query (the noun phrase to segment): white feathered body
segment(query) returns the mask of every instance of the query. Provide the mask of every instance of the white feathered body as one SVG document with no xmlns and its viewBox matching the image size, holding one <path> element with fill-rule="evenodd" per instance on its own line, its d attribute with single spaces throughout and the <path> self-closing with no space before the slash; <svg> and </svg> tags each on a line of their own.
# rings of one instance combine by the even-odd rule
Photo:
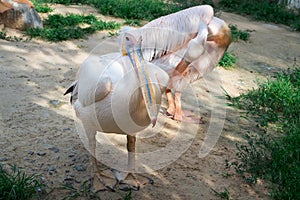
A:
<svg viewBox="0 0 300 200">
<path fill-rule="evenodd" d="M 117 133 L 121 134 L 134 133 L 142 130 L 150 124 L 150 120 L 146 110 L 144 102 L 139 87 L 139 83 L 131 65 L 130 59 L 126 56 L 122 56 L 118 53 L 111 54 L 100 56 L 91 55 L 82 65 L 78 73 L 78 78 L 76 86 L 72 93 L 73 99 L 72 99 L 74 108 L 77 116 L 82 122 L 85 128 L 91 131 L 99 131 L 107 133 Z M 168 75 L 160 68 L 150 63 L 148 63 L 149 74 L 153 81 L 159 79 L 155 84 L 155 89 L 162 93 L 161 88 L 157 85 L 160 84 L 166 86 L 168 81 Z M 157 95 L 156 103 L 160 105 L 161 95 Z"/>
</svg>

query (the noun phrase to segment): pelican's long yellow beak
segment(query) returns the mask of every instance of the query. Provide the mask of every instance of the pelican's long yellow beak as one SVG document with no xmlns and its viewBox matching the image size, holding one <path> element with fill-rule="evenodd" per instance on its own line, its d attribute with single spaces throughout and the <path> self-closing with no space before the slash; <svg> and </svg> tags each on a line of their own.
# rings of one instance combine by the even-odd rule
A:
<svg viewBox="0 0 300 200">
<path fill-rule="evenodd" d="M 127 36 L 124 40 L 129 40 L 130 45 L 125 45 L 126 50 L 127 54 L 129 57 L 137 75 L 139 81 L 142 94 L 148 114 L 150 119 L 153 126 L 154 127 L 156 123 L 157 119 L 158 111 L 156 103 L 156 96 L 155 89 L 153 83 L 150 78 L 145 61 L 142 55 L 141 48 L 141 40 L 137 41 L 132 37 Z"/>
</svg>

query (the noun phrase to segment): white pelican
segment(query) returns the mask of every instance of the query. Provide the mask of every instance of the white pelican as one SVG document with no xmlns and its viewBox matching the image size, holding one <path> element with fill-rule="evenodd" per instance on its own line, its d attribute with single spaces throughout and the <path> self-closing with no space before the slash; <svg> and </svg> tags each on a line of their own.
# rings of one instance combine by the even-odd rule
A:
<svg viewBox="0 0 300 200">
<path fill-rule="evenodd" d="M 166 16 L 164 16 L 152 21 L 140 28 L 123 27 L 122 33 L 130 33 L 137 37 L 142 37 L 142 52 L 145 60 L 149 61 L 160 67 L 168 73 L 170 77 L 170 82 L 166 91 L 168 105 L 167 114 L 177 121 L 185 121 L 201 123 L 201 119 L 194 118 L 183 114 L 181 107 L 181 90 L 185 88 L 187 84 L 195 81 L 214 69 L 224 54 L 231 42 L 231 31 L 224 21 L 214 16 L 213 7 L 206 5 L 189 8 Z M 126 48 L 121 36 L 120 44 L 122 52 Z M 171 91 L 174 90 L 174 98 Z"/>
<path fill-rule="evenodd" d="M 143 130 L 150 124 L 155 125 L 158 112 L 161 101 L 161 96 L 168 84 L 169 78 L 167 74 L 160 68 L 149 62 L 145 62 L 142 56 L 140 47 L 141 41 L 137 41 L 133 36 L 129 34 L 124 35 L 126 46 L 126 55 L 115 53 L 101 56 L 91 55 L 81 66 L 78 73 L 78 80 L 74 82 L 65 94 L 71 93 L 71 99 L 76 115 L 81 121 L 85 130 L 88 139 L 89 149 L 92 156 L 92 175 L 93 179 L 92 186 L 95 191 L 99 191 L 104 186 L 113 190 L 118 183 L 120 189 L 139 189 L 140 185 L 146 183 L 151 183 L 153 180 L 145 178 L 143 183 L 137 179 L 138 175 L 134 174 L 135 162 L 135 144 L 136 138 L 133 133 Z M 125 174 L 112 169 L 116 183 L 109 186 L 110 183 L 105 181 L 105 174 L 98 169 L 96 157 L 96 135 L 97 131 L 108 133 L 127 134 L 128 164 L 128 173 Z M 125 121 L 126 127 L 122 127 Z"/>
</svg>

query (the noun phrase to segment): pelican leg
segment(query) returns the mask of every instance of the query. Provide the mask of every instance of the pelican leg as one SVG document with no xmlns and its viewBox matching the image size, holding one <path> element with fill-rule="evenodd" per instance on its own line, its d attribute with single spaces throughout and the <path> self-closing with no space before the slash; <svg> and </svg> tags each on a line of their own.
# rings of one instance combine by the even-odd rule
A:
<svg viewBox="0 0 300 200">
<path fill-rule="evenodd" d="M 175 113 L 175 106 L 174 99 L 172 94 L 171 89 L 167 88 L 165 93 L 166 93 L 167 100 L 168 104 L 168 108 L 166 112 L 166 115 L 169 116 L 173 117 Z"/>
<path fill-rule="evenodd" d="M 175 95 L 175 109 L 174 120 L 179 121 L 191 123 L 198 124 L 202 124 L 204 123 L 202 119 L 202 117 L 195 117 L 193 113 L 189 111 L 185 110 L 182 110 L 181 103 L 181 92 L 175 92 L 174 97 Z"/>
<path fill-rule="evenodd" d="M 182 121 L 183 117 L 181 106 L 181 92 L 177 92 L 177 90 L 174 95 L 175 97 L 175 107 L 174 120 L 178 121 Z"/>
<path fill-rule="evenodd" d="M 119 183 L 119 189 L 121 190 L 125 190 L 125 191 L 133 189 L 134 190 L 138 190 L 143 186 L 147 184 L 153 184 L 153 180 L 150 178 L 143 175 L 134 173 L 135 171 L 135 148 L 136 138 L 135 136 L 127 135 L 127 140 L 128 160 L 128 172 L 120 172 L 116 170 L 113 171 L 115 176 Z"/>
<path fill-rule="evenodd" d="M 91 181 L 91 187 L 94 192 L 104 191 L 105 190 L 109 190 L 114 191 L 114 188 L 117 183 L 113 173 L 112 173 L 110 169 L 106 169 L 102 166 L 100 167 L 96 158 L 96 142 L 95 135 L 97 134 L 88 134 L 90 153 L 92 154 L 90 159 L 91 161 L 92 166 L 91 173 L 92 178 Z"/>
</svg>

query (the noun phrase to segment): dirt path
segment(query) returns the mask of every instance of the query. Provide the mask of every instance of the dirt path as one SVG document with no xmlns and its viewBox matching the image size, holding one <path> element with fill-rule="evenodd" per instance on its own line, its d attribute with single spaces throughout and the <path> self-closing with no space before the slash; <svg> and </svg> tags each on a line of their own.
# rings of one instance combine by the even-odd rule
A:
<svg viewBox="0 0 300 200">
<path fill-rule="evenodd" d="M 48 199 L 63 198 L 68 193 L 54 188 L 67 183 L 77 187 L 90 177 L 90 168 L 89 155 L 77 134 L 73 119 L 72 109 L 68 102 L 69 98 L 62 95 L 67 87 L 74 79 L 79 66 L 89 54 L 92 49 L 103 40 L 104 33 L 97 33 L 85 40 L 80 40 L 57 43 L 50 43 L 38 40 L 33 40 L 29 42 L 11 42 L 0 40 L 0 134 L 0 162 L 14 164 L 24 168 L 30 173 L 38 173 L 42 174 L 47 185 Z M 193 84 L 193 89 L 200 102 L 200 113 L 204 118 L 205 124 L 198 127 L 189 126 L 181 129 L 185 132 L 197 130 L 197 134 L 188 149 L 175 161 L 151 174 L 155 184 L 132 194 L 132 199 L 218 199 L 211 190 L 222 192 L 226 187 L 233 199 L 268 199 L 266 185 L 262 183 L 254 187 L 247 185 L 239 176 L 231 175 L 232 171 L 225 169 L 225 160 L 234 158 L 235 150 L 235 143 L 244 142 L 243 136 L 246 132 L 254 129 L 251 125 L 241 119 L 236 111 L 226 108 L 226 118 L 221 136 L 211 152 L 204 158 L 198 158 L 200 148 L 213 120 L 213 111 L 220 106 L 224 108 L 223 104 L 216 100 L 214 89 L 223 87 L 229 94 L 236 96 L 242 92 L 256 86 L 256 80 L 266 77 L 274 72 L 296 64 L 300 67 L 300 33 L 289 31 L 287 27 L 268 24 L 253 21 L 235 14 L 222 13 L 221 18 L 232 24 L 237 24 L 239 29 L 248 29 L 252 30 L 250 42 L 233 43 L 229 49 L 239 57 L 238 68 L 231 70 L 217 69 L 206 78 Z M 157 135 L 152 138 L 140 140 L 139 146 L 142 150 L 145 145 L 157 148 L 164 145 L 174 137 L 172 130 L 178 130 L 178 124 L 161 116 L 162 122 L 169 125 L 161 132 L 162 137 Z M 103 192 L 100 199 L 122 199 L 125 193 L 121 192 Z M 192 103 L 196 100 L 187 98 L 187 102 Z M 217 115 L 222 120 L 223 115 Z M 217 102 L 216 107 L 212 102 Z M 108 40 L 114 42 L 114 38 Z M 177 131 L 175 135 L 181 133 Z"/>
</svg>

